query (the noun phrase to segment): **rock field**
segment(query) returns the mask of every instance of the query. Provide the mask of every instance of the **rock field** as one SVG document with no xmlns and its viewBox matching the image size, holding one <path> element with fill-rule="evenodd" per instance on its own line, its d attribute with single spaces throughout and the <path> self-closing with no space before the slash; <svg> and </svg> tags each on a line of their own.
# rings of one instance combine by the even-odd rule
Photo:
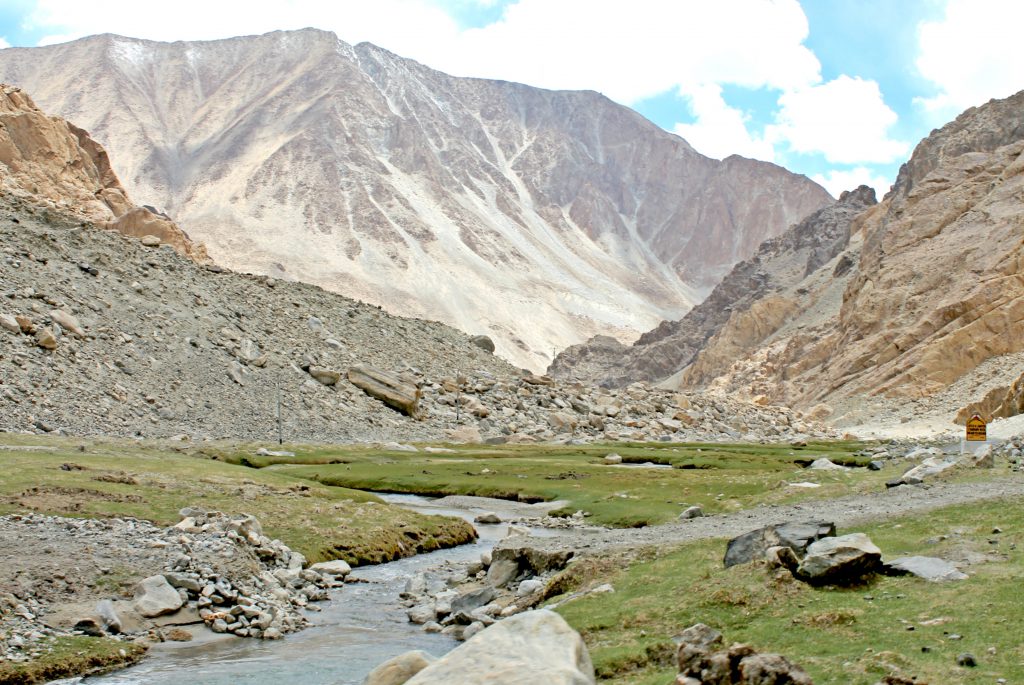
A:
<svg viewBox="0 0 1024 685">
<path fill-rule="evenodd" d="M 363 441 L 431 439 L 521 441 L 569 439 L 777 439 L 831 435 L 819 425 L 787 409 L 652 389 L 641 383 L 613 390 L 557 382 L 521 371 L 488 352 L 485 343 L 439 323 L 390 316 L 381 309 L 306 285 L 200 265 L 168 248 L 91 227 L 7 195 L 0 198 L 0 430 L 190 439 L 225 438 L 276 441 L 278 386 L 284 439 L 291 441 Z M 348 381 L 345 372 L 358 364 L 391 372 L 418 386 L 421 395 L 419 420 L 389 408 Z"/>
</svg>

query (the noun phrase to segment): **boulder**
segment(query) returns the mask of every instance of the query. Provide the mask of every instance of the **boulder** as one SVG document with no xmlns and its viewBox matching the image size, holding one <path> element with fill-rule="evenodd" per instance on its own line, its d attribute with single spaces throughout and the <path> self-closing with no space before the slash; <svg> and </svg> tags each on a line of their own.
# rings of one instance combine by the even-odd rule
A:
<svg viewBox="0 0 1024 685">
<path fill-rule="evenodd" d="M 122 632 L 123 622 L 114 607 L 112 601 L 107 598 L 98 602 L 96 606 L 96 614 L 99 618 L 105 631 L 112 634 L 116 634 Z"/>
<path fill-rule="evenodd" d="M 470 338 L 471 343 L 481 349 L 489 353 L 493 354 L 496 348 L 494 343 L 490 337 L 485 335 L 477 335 Z"/>
<path fill-rule="evenodd" d="M 52 320 L 66 330 L 80 338 L 85 338 L 85 333 L 76 317 L 65 311 L 61 310 L 53 310 L 50 314 Z"/>
<path fill-rule="evenodd" d="M 334 561 L 320 562 L 312 565 L 310 568 L 319 573 L 336 577 L 346 577 L 352 570 L 349 564 L 343 560 L 332 560 Z"/>
<path fill-rule="evenodd" d="M 882 570 L 888 575 L 905 575 L 909 574 L 933 582 L 939 582 L 965 579 L 969 577 L 949 562 L 939 558 L 919 556 L 911 556 L 894 559 L 884 564 Z"/>
<path fill-rule="evenodd" d="M 49 328 L 44 327 L 38 329 L 35 333 L 35 340 L 37 345 L 42 348 L 48 350 L 55 350 L 57 347 L 57 340 L 55 335 Z"/>
<path fill-rule="evenodd" d="M 478 608 L 484 606 L 493 600 L 497 595 L 495 588 L 488 586 L 464 593 L 453 599 L 451 603 L 451 613 L 455 614 L 461 612 L 469 613 Z"/>
<path fill-rule="evenodd" d="M 972 467 L 979 468 L 995 468 L 995 455 L 991 444 L 984 444 L 973 455 L 968 456 L 968 462 Z"/>
<path fill-rule="evenodd" d="M 485 512 L 475 517 L 474 522 L 482 524 L 498 524 L 502 523 L 501 518 L 493 512 Z"/>
<path fill-rule="evenodd" d="M 705 516 L 703 509 L 699 506 L 694 505 L 687 508 L 679 515 L 679 519 L 686 520 Z"/>
<path fill-rule="evenodd" d="M 716 685 L 813 685 L 808 673 L 779 654 L 760 654 L 748 645 L 734 644 L 726 650 L 711 651 L 722 643 L 721 634 L 705 625 L 698 624 L 688 629 L 678 638 L 680 642 L 677 654 L 679 674 L 675 682 L 681 685 L 699 685 L 712 682 Z"/>
<path fill-rule="evenodd" d="M 537 610 L 514 615 L 483 630 L 464 643 L 408 680 L 407 685 L 502 685 L 543 683 L 547 685 L 593 685 L 595 681 L 594 670 L 586 647 L 581 637 L 557 614 L 548 610 Z"/>
<path fill-rule="evenodd" d="M 825 457 L 814 460 L 808 467 L 808 469 L 813 470 L 844 471 L 848 468 L 838 464 L 836 464 L 829 459 Z"/>
<path fill-rule="evenodd" d="M 184 603 L 180 595 L 167 581 L 163 575 L 155 575 L 142 580 L 137 586 L 134 607 L 137 612 L 144 617 L 150 618 L 174 612 L 180 609 Z"/>
<path fill-rule="evenodd" d="M 786 546 L 793 550 L 798 556 L 802 556 L 810 544 L 822 538 L 835 535 L 835 524 L 827 522 L 807 522 L 803 523 L 788 523 L 769 526 L 748 532 L 729 541 L 724 559 L 725 568 L 763 558 L 767 549 L 776 546 Z"/>
<path fill-rule="evenodd" d="M 337 384 L 341 379 L 341 375 L 339 372 L 321 367 L 313 366 L 309 366 L 308 373 L 316 380 L 326 386 L 332 386 Z"/>
<path fill-rule="evenodd" d="M 397 375 L 366 365 L 357 365 L 348 370 L 348 380 L 354 385 L 362 390 L 368 395 L 383 402 L 387 405 L 414 418 L 421 418 L 419 403 L 421 396 L 421 390 L 414 384 L 409 382 Z"/>
<path fill-rule="evenodd" d="M 0 314 L 0 327 L 5 329 L 12 333 L 18 334 L 21 333 L 21 328 L 17 320 L 13 316 L 6 314 Z"/>
<path fill-rule="evenodd" d="M 421 650 L 415 650 L 401 654 L 386 661 L 372 670 L 363 681 L 362 685 L 402 685 L 415 675 L 437 660 L 434 656 Z"/>
<path fill-rule="evenodd" d="M 881 551 L 864 533 L 853 533 L 836 537 L 826 537 L 816 541 L 809 546 L 795 574 L 800 579 L 815 585 L 830 584 L 845 585 L 855 583 L 880 570 Z"/>
<path fill-rule="evenodd" d="M 606 455 L 603 459 L 603 463 L 610 465 L 617 465 L 623 463 L 623 458 L 617 454 L 614 453 Z"/>
<path fill-rule="evenodd" d="M 955 466 L 959 463 L 959 457 L 952 455 L 945 457 L 930 457 L 924 460 L 919 464 L 905 472 L 899 480 L 899 484 L 918 484 Z"/>
</svg>

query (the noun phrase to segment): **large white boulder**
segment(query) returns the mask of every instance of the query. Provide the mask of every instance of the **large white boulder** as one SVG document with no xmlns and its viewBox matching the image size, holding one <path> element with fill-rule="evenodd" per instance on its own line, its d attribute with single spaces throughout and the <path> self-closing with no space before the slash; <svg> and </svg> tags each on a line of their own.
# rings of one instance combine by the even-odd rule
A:
<svg viewBox="0 0 1024 685">
<path fill-rule="evenodd" d="M 580 635 L 569 626 L 561 616 L 549 610 L 536 610 L 516 615 L 490 626 L 407 681 L 407 685 L 536 685 L 595 685 L 594 671 L 587 649 Z"/>
<path fill-rule="evenodd" d="M 178 591 L 171 586 L 163 575 L 155 575 L 142 580 L 136 588 L 134 607 L 138 613 L 145 617 L 150 618 L 174 612 L 180 609 L 184 603 Z"/>
</svg>

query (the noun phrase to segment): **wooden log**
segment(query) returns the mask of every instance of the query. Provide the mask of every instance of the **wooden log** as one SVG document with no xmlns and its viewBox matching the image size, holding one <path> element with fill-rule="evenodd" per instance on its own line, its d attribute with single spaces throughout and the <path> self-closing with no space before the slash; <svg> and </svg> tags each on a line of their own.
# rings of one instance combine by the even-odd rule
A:
<svg viewBox="0 0 1024 685">
<path fill-rule="evenodd" d="M 348 380 L 367 394 L 395 409 L 417 419 L 422 418 L 419 402 L 422 392 L 416 385 L 407 381 L 395 374 L 366 365 L 352 366 L 348 371 Z"/>
</svg>

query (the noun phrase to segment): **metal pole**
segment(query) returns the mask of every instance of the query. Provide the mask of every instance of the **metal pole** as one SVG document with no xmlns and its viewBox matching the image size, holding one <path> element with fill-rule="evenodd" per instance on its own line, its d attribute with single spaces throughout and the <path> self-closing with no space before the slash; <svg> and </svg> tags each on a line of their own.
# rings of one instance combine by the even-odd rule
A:
<svg viewBox="0 0 1024 685">
<path fill-rule="evenodd" d="M 281 399 L 281 395 L 280 382 L 277 382 L 276 386 L 277 392 L 277 416 L 278 438 L 279 445 L 283 444 L 283 429 L 282 422 Z"/>
</svg>

